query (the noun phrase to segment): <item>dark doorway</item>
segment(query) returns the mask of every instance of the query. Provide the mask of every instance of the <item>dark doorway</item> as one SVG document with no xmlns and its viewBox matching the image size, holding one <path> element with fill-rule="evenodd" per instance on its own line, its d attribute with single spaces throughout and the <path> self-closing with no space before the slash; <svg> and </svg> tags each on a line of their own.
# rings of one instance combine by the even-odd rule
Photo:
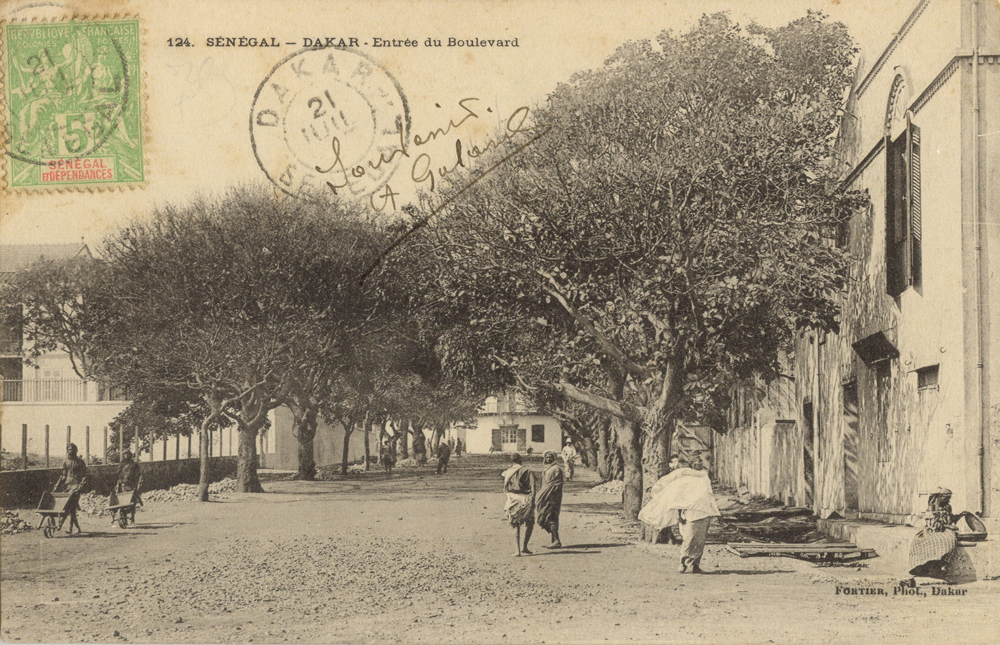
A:
<svg viewBox="0 0 1000 645">
<path fill-rule="evenodd" d="M 844 457 L 844 484 L 845 510 L 855 511 L 859 510 L 858 495 L 858 445 L 859 441 L 858 424 L 858 398 L 857 385 L 854 380 L 843 385 Z"/>
<path fill-rule="evenodd" d="M 804 506 L 809 507 L 813 506 L 814 494 L 814 483 L 815 479 L 814 470 L 814 437 L 813 406 L 811 402 L 805 402 L 803 405 L 803 466 L 805 485 L 804 495 L 805 493 Z"/>
</svg>

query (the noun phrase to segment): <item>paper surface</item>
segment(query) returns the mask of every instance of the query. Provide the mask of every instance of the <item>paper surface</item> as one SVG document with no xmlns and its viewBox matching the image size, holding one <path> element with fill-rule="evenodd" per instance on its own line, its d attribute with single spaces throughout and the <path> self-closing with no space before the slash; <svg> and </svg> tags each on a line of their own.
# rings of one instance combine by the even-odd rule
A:
<svg viewBox="0 0 1000 645">
<path fill-rule="evenodd" d="M 778 27 L 815 9 L 846 24 L 870 66 L 917 5 L 916 0 L 592 0 L 506 1 L 196 0 L 76 2 L 0 1 L 0 19 L 3 23 L 3 175 L 0 179 L 0 244 L 88 244 L 98 255 L 102 238 L 119 226 L 161 208 L 219 194 L 234 186 L 262 185 L 293 200 L 312 189 L 362 200 L 366 209 L 390 217 L 435 188 L 441 172 L 461 161 L 475 167 L 475 150 L 488 148 L 501 130 L 515 128 L 558 85 L 579 71 L 598 69 L 624 42 L 653 39 L 663 30 L 686 31 L 704 14 L 727 10 L 736 22 Z M 863 603 L 857 613 L 871 624 L 873 641 L 890 642 L 894 633 L 880 631 L 880 618 L 900 611 L 899 616 L 962 616 L 955 629 L 972 643 L 996 633 L 996 616 L 964 612 L 961 598 L 923 598 L 924 605 L 904 607 L 894 598 Z M 765 616 L 755 616 L 753 641 L 842 642 L 824 633 L 789 633 Z M 869 586 L 844 582 L 818 581 L 826 601 L 807 600 L 821 608 Z M 699 636 L 670 626 L 659 633 L 629 634 L 649 642 L 690 642 Z M 757 581 L 771 576 L 732 576 L 746 586 L 776 584 Z M 110 629 L 95 629 L 86 641 L 109 641 Z M 742 642 L 735 623 L 726 637 L 715 635 L 719 642 Z M 506 642 L 505 626 L 480 642 Z M 997 588 L 974 588 L 976 606 Z M 223 637 L 217 630 L 211 637 L 239 643 L 239 631 Z M 200 643 L 196 628 L 176 638 Z M 338 639 L 338 631 L 313 634 L 316 639 Z M 125 634 L 123 640 L 143 642 L 142 634 Z M 30 624 L 30 614 L 21 613 L 19 625 Z M 606 576 L 626 575 L 614 565 Z M 565 580 L 574 580 L 575 571 L 562 571 Z M 587 640 L 575 631 L 567 640 Z M 810 629 L 804 621 L 789 628 Z M 356 556 L 367 547 L 352 545 Z"/>
<path fill-rule="evenodd" d="M 554 87 L 578 71 L 596 68 L 627 40 L 652 39 L 663 29 L 686 30 L 704 13 L 726 10 L 739 22 L 779 25 L 816 8 L 846 23 L 862 47 L 870 51 L 883 47 L 912 8 L 910 0 L 879 3 L 875 20 L 871 3 L 846 1 L 714 2 L 443 2 L 203 2 L 163 2 L 2 3 L 2 17 L 18 30 L 45 34 L 28 25 L 58 25 L 74 14 L 86 22 L 101 21 L 140 26 L 141 58 L 129 64 L 131 85 L 123 125 L 112 100 L 104 109 L 112 119 L 90 145 L 105 137 L 108 144 L 87 156 L 97 169 L 83 168 L 84 163 L 53 165 L 45 179 L 6 177 L 0 231 L 4 243 L 96 243 L 120 222 L 164 205 L 222 191 L 235 184 L 281 182 L 292 150 L 282 142 L 283 133 L 270 140 L 267 126 L 250 127 L 255 95 L 266 81 L 297 74 L 281 61 L 302 53 L 320 60 L 320 51 L 335 52 L 346 74 L 352 64 L 366 58 L 385 84 L 395 84 L 396 106 L 386 105 L 381 88 L 372 82 L 370 106 L 365 92 L 345 91 L 345 113 L 377 107 L 380 132 L 395 130 L 394 117 L 407 116 L 410 137 L 421 137 L 468 117 L 456 131 L 468 145 L 480 144 L 518 108 L 538 105 Z M 63 34 L 6 43 L 22 53 L 20 67 L 6 81 L 11 90 L 28 85 L 28 50 L 47 48 L 53 60 L 32 65 L 59 69 L 84 91 L 96 81 L 78 68 L 77 36 Z M 74 135 L 101 128 L 83 118 L 66 123 L 30 123 L 32 108 L 15 96 L 11 133 L 15 145 L 48 126 L 64 133 L 43 160 L 72 157 L 64 146 L 80 144 Z M 430 186 L 410 158 L 407 164 L 394 163 L 391 185 L 397 209 Z M 88 45 L 121 74 L 121 56 L 104 34 Z M 319 102 L 308 106 L 308 96 L 293 127 L 305 147 L 321 148 L 326 140 L 304 140 L 301 120 L 321 110 Z M 426 147 L 435 167 L 451 160 L 453 142 L 442 139 Z M 101 169 L 113 166 L 118 148 L 132 150 L 130 157 L 117 160 L 115 180 L 101 180 Z M 264 101 L 278 101 L 271 90 L 258 98 L 257 112 L 267 110 Z M 344 158 L 365 154 L 345 139 Z M 283 190 L 301 185 L 301 173 L 281 183 Z M 83 103 L 65 106 L 65 113 L 86 114 Z M 382 134 L 376 145 L 394 146 L 392 133 Z M 314 161 L 326 163 L 332 153 L 326 148 Z M 317 44 L 347 49 L 312 50 Z M 308 89 L 301 85 L 286 89 L 294 94 Z M 115 187 L 111 192 L 97 192 L 97 186 Z M 253 134 L 261 138 L 255 156 Z M 20 156 L 36 162 L 30 150 Z M 28 164 L 14 160 L 17 172 Z M 122 55 L 133 56 L 126 43 Z"/>
</svg>

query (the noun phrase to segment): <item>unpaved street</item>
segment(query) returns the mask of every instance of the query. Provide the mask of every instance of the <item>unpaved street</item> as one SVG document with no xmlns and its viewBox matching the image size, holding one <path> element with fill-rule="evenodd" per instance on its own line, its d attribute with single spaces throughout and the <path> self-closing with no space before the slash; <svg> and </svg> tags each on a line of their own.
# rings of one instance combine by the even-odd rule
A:
<svg viewBox="0 0 1000 645">
<path fill-rule="evenodd" d="M 678 575 L 676 546 L 636 544 L 635 529 L 620 521 L 614 496 L 584 494 L 597 480 L 588 470 L 567 486 L 562 525 L 563 551 L 542 550 L 548 534 L 536 531 L 534 555 L 515 559 L 512 532 L 502 520 L 498 457 L 459 457 L 447 475 L 438 478 L 431 468 L 398 471 L 389 480 L 381 473 L 349 480 L 307 483 L 288 481 L 265 482 L 266 494 L 238 495 L 208 504 L 185 502 L 149 504 L 128 531 L 109 524 L 107 519 L 82 517 L 83 537 L 44 539 L 38 530 L 2 538 L 2 637 L 6 642 L 170 642 L 481 643 L 730 642 L 734 643 L 989 642 L 996 636 L 960 628 L 995 610 L 1000 591 L 997 580 L 964 585 L 967 594 L 956 597 L 924 596 L 892 596 L 893 578 L 867 578 L 864 569 L 819 567 L 786 558 L 738 558 L 717 545 L 708 546 L 704 565 L 711 575 Z M 887 589 L 887 595 L 838 595 L 837 586 Z"/>
</svg>

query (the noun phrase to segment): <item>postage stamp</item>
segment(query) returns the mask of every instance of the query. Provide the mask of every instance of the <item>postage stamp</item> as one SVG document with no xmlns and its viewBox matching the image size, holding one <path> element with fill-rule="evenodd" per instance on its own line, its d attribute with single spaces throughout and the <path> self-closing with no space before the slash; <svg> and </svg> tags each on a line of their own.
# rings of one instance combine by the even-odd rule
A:
<svg viewBox="0 0 1000 645">
<path fill-rule="evenodd" d="M 370 195 L 389 180 L 402 159 L 409 136 L 410 118 L 406 99 L 398 83 L 387 70 L 362 53 L 349 49 L 325 48 L 300 51 L 281 60 L 257 88 L 250 116 L 251 143 L 258 164 L 270 181 L 287 194 L 299 197 L 317 191 L 332 190 L 336 195 L 361 197 Z"/>
<path fill-rule="evenodd" d="M 145 181 L 140 53 L 140 26 L 138 18 L 126 19 L 12 23 L 3 24 L 4 83 L 3 104 L 6 187 L 13 190 L 82 189 L 141 184 Z"/>
</svg>

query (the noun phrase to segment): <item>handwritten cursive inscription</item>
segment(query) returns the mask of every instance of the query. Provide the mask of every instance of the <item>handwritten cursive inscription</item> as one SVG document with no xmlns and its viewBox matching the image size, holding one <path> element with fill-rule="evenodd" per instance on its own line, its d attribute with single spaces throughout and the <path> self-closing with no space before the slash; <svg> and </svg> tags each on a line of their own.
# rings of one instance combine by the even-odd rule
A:
<svg viewBox="0 0 1000 645">
<path fill-rule="evenodd" d="M 456 137 L 452 152 L 444 162 L 436 161 L 428 152 L 419 152 L 414 149 L 446 137 L 461 129 L 468 121 L 480 119 L 480 114 L 470 105 L 480 99 L 468 96 L 457 103 L 462 112 L 458 117 L 450 119 L 446 125 L 427 132 L 424 136 L 417 134 L 409 142 L 404 137 L 402 125 L 397 122 L 398 144 L 393 150 L 381 152 L 378 157 L 352 166 L 344 165 L 340 139 L 334 135 L 331 144 L 335 159 L 327 168 L 315 166 L 317 172 L 331 176 L 326 183 L 334 195 L 349 187 L 351 183 L 381 169 L 383 165 L 391 164 L 400 156 L 412 160 L 410 177 L 414 184 L 432 192 L 436 190 L 439 180 L 453 174 L 460 168 L 468 168 L 467 160 L 478 158 L 508 142 L 518 134 L 532 133 L 546 126 L 528 125 L 529 107 L 523 106 L 513 111 L 506 121 L 506 129 L 500 135 L 475 143 L 464 143 L 460 137 Z"/>
</svg>

